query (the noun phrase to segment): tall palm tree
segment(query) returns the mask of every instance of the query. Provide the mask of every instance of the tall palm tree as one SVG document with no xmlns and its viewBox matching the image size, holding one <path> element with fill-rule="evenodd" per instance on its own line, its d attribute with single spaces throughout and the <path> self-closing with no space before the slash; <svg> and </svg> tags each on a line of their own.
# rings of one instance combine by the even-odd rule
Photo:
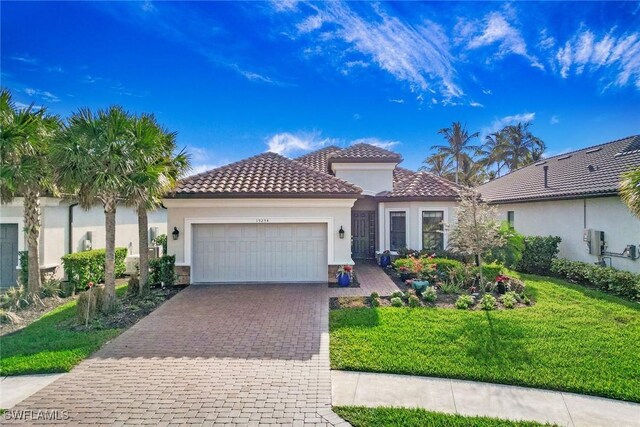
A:
<svg viewBox="0 0 640 427">
<path fill-rule="evenodd" d="M 620 184 L 620 195 L 622 199 L 626 204 L 632 213 L 636 217 L 640 218 L 640 166 L 639 168 L 631 169 L 623 174 Z"/>
<path fill-rule="evenodd" d="M 445 178 L 453 181 L 455 173 L 453 167 L 452 162 L 446 155 L 437 153 L 431 155 L 424 159 L 423 163 L 424 165 L 419 169 L 428 171 L 434 174 Z"/>
<path fill-rule="evenodd" d="M 483 183 L 487 180 L 487 175 L 483 163 L 474 161 L 472 157 L 466 154 L 461 155 L 460 180 L 460 184 L 470 187 L 475 187 Z"/>
<path fill-rule="evenodd" d="M 477 132 L 471 134 L 467 131 L 466 127 L 459 122 L 453 122 L 450 128 L 444 128 L 439 130 L 438 133 L 442 135 L 447 142 L 447 145 L 435 145 L 430 148 L 435 149 L 439 154 L 443 154 L 454 161 L 455 161 L 455 183 L 459 182 L 459 175 L 461 156 L 463 154 L 468 154 L 478 149 L 478 146 L 470 145 L 473 139 L 478 137 L 479 133 Z"/>
<path fill-rule="evenodd" d="M 505 165 L 504 152 L 503 148 L 504 148 L 507 138 L 505 130 L 504 129 L 485 136 L 485 143 L 477 150 L 476 155 L 481 158 L 480 162 L 488 169 L 492 168 L 495 164 L 496 170 L 494 175 L 499 178 L 501 170 Z"/>
<path fill-rule="evenodd" d="M 37 295 L 41 286 L 39 251 L 39 243 L 41 222 L 40 197 L 42 193 L 55 193 L 49 159 L 50 143 L 60 128 L 61 123 L 57 116 L 47 114 L 45 109 L 36 109 L 32 106 L 20 110 L 15 104 L 9 91 L 4 88 L 0 93 L 0 198 L 3 203 L 7 203 L 19 196 L 23 197 L 24 230 L 27 238 L 28 258 L 28 279 L 27 288 L 29 293 Z"/>
<path fill-rule="evenodd" d="M 83 209 L 90 209 L 97 203 L 101 203 L 104 207 L 106 238 L 105 271 L 105 291 L 103 305 L 105 311 L 111 310 L 115 299 L 115 225 L 117 205 L 127 187 L 126 180 L 136 165 L 134 153 L 134 140 L 131 135 L 130 126 L 130 115 L 120 107 L 114 106 L 104 110 L 100 110 L 94 113 L 87 109 L 81 109 L 70 117 L 52 151 L 52 159 L 56 167 L 60 185 L 68 192 L 77 196 L 79 204 Z"/>
<path fill-rule="evenodd" d="M 144 294 L 147 289 L 149 267 L 148 256 L 148 210 L 155 209 L 160 205 L 162 197 L 174 187 L 177 180 L 189 170 L 189 159 L 184 150 L 176 153 L 176 134 L 165 130 L 156 121 L 155 117 L 151 115 L 143 115 L 131 119 L 132 134 L 135 146 L 136 164 L 131 173 L 127 182 L 128 187 L 126 191 L 127 202 L 136 208 L 138 219 L 139 247 L 139 264 L 140 276 L 138 294 Z"/>
<path fill-rule="evenodd" d="M 504 158 L 511 171 L 515 170 L 519 168 L 535 161 L 534 158 L 540 159 L 545 151 L 546 147 L 543 141 L 537 137 L 533 135 L 529 129 L 531 122 L 526 122 L 506 127 L 504 130 L 506 133 L 506 140 L 502 147 Z"/>
</svg>

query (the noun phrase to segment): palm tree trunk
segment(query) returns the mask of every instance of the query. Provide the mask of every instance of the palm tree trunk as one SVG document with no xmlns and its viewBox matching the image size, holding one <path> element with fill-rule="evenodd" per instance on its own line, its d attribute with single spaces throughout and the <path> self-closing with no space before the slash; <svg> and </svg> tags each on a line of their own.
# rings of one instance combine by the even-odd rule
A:
<svg viewBox="0 0 640 427">
<path fill-rule="evenodd" d="M 458 176 L 459 172 L 459 154 L 457 154 L 456 157 L 456 170 L 455 179 L 455 183 L 458 184 L 458 180 L 459 180 Z"/>
<path fill-rule="evenodd" d="M 39 258 L 39 243 L 41 219 L 39 192 L 32 189 L 27 189 L 24 194 L 24 218 L 25 230 L 27 235 L 28 255 L 28 281 L 27 288 L 29 293 L 34 294 L 39 293 L 41 286 L 41 280 Z"/>
<path fill-rule="evenodd" d="M 139 244 L 139 268 L 140 272 L 139 279 L 139 295 L 142 295 L 146 293 L 148 289 L 148 275 L 149 271 L 148 248 L 148 217 L 146 208 L 141 204 L 137 207 L 138 222 Z"/>
<path fill-rule="evenodd" d="M 103 311 L 108 312 L 113 309 L 115 301 L 115 234 L 116 212 L 116 200 L 111 200 L 104 204 L 105 219 L 106 239 L 105 268 L 105 289 L 103 303 Z"/>
</svg>

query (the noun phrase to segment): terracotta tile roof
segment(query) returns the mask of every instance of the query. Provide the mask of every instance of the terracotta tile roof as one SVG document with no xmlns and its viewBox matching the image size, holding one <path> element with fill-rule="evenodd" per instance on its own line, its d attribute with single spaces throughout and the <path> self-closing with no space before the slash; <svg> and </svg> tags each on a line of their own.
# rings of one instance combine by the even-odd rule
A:
<svg viewBox="0 0 640 427">
<path fill-rule="evenodd" d="M 364 143 L 358 143 L 338 152 L 331 154 L 328 158 L 329 164 L 335 162 L 389 162 L 398 163 L 402 161 L 402 157 L 397 153 L 372 145 Z"/>
<path fill-rule="evenodd" d="M 336 146 L 330 146 L 320 149 L 299 157 L 294 160 L 310 167 L 315 170 L 322 172 L 327 173 L 329 172 L 328 161 L 328 157 L 333 154 L 342 151 L 342 149 Z"/>
<path fill-rule="evenodd" d="M 178 183 L 173 197 L 229 197 L 233 196 L 262 197 L 292 196 L 297 197 L 312 197 L 321 195 L 340 196 L 354 196 L 360 194 L 362 190 L 356 186 L 326 173 L 321 173 L 299 163 L 277 154 L 268 152 L 215 169 L 185 178 Z"/>
<path fill-rule="evenodd" d="M 376 195 L 377 198 L 402 199 L 420 199 L 455 200 L 461 187 L 443 178 L 428 172 L 413 172 L 405 170 L 399 173 L 405 173 L 409 172 L 403 180 L 394 180 L 393 191 L 382 192 Z"/>
<path fill-rule="evenodd" d="M 552 157 L 522 168 L 480 186 L 479 190 L 484 198 L 492 202 L 502 202 L 573 198 L 579 197 L 617 194 L 620 176 L 623 172 L 632 168 L 640 167 L 640 136 L 632 136 L 626 138 Z M 548 187 L 544 186 L 544 166 L 548 166 Z"/>
<path fill-rule="evenodd" d="M 394 170 L 393 173 L 393 177 L 394 185 L 399 182 L 403 181 L 405 179 L 415 175 L 417 172 L 412 171 L 408 169 L 397 166 Z"/>
</svg>

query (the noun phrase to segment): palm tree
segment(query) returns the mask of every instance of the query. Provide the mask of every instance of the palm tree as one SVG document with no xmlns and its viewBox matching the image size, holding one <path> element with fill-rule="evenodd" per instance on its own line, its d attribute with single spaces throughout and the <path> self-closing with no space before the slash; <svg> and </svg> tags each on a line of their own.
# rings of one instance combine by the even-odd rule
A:
<svg viewBox="0 0 640 427">
<path fill-rule="evenodd" d="M 450 128 L 444 128 L 439 130 L 438 133 L 442 135 L 447 142 L 447 145 L 435 145 L 430 148 L 435 149 L 439 154 L 443 154 L 449 158 L 455 161 L 455 182 L 458 183 L 460 177 L 458 177 L 460 168 L 461 154 L 470 153 L 479 148 L 470 144 L 473 139 L 478 137 L 479 133 L 477 132 L 469 134 L 465 126 L 464 126 L 459 122 L 453 122 Z"/>
<path fill-rule="evenodd" d="M 93 113 L 88 109 L 81 109 L 70 117 L 52 151 L 52 160 L 56 167 L 60 185 L 71 194 L 76 195 L 80 206 L 85 209 L 90 209 L 97 203 L 101 203 L 104 207 L 106 238 L 105 271 L 105 289 L 103 307 L 105 311 L 111 310 L 115 299 L 115 224 L 117 205 L 126 187 L 126 180 L 135 166 L 134 143 L 130 129 L 130 115 L 120 107 L 116 106 Z"/>
<path fill-rule="evenodd" d="M 475 187 L 483 183 L 487 180 L 487 175 L 483 163 L 474 161 L 472 157 L 466 154 L 461 155 L 460 180 L 460 184 L 470 187 Z"/>
<path fill-rule="evenodd" d="M 477 150 L 476 155 L 481 158 L 480 162 L 488 169 L 495 165 L 496 169 L 494 176 L 499 177 L 501 170 L 505 165 L 504 153 L 503 149 L 507 138 L 505 130 L 503 130 L 490 134 L 485 137 L 485 144 Z"/>
<path fill-rule="evenodd" d="M 176 154 L 176 134 L 165 130 L 158 125 L 154 116 L 150 115 L 143 115 L 131 119 L 132 134 L 135 146 L 136 164 L 127 181 L 126 195 L 128 203 L 136 208 L 138 219 L 139 247 L 139 264 L 140 276 L 138 294 L 144 294 L 147 290 L 149 266 L 148 257 L 148 210 L 155 209 L 160 205 L 162 197 L 174 187 L 177 180 L 189 170 L 189 159 L 184 150 Z"/>
<path fill-rule="evenodd" d="M 636 217 L 640 218 L 640 167 L 632 169 L 624 173 L 621 180 L 619 189 L 621 198 L 626 204 L 632 213 Z"/>
<path fill-rule="evenodd" d="M 533 162 L 535 158 L 540 159 L 546 148 L 544 142 L 532 134 L 529 129 L 531 122 L 527 122 L 506 127 L 503 132 L 506 132 L 506 140 L 502 147 L 503 155 L 506 163 L 511 171 L 515 170 Z"/>
<path fill-rule="evenodd" d="M 423 163 L 424 165 L 419 169 L 428 171 L 434 174 L 447 179 L 452 180 L 454 179 L 454 172 L 452 162 L 448 159 L 446 155 L 437 153 L 431 155 L 424 159 Z"/>
<path fill-rule="evenodd" d="M 33 105 L 22 109 L 17 108 L 9 91 L 4 88 L 0 93 L 0 157 L 1 161 L 0 184 L 0 198 L 3 203 L 7 203 L 19 196 L 23 197 L 24 230 L 27 238 L 28 258 L 28 278 L 27 289 L 30 294 L 34 295 L 38 293 L 41 287 L 39 244 L 41 222 L 40 195 L 46 192 L 55 193 L 49 159 L 50 142 L 61 127 L 59 117 L 46 114 L 45 109 L 35 109 Z"/>
</svg>

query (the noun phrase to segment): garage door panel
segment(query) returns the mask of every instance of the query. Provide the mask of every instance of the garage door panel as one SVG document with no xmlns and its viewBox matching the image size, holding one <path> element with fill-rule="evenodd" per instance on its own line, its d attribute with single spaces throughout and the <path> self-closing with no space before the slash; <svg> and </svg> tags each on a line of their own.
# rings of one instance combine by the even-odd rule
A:
<svg viewBox="0 0 640 427">
<path fill-rule="evenodd" d="M 193 226 L 193 283 L 242 282 L 297 282 L 326 281 L 327 255 L 327 224 L 308 224 L 197 224 Z"/>
</svg>

